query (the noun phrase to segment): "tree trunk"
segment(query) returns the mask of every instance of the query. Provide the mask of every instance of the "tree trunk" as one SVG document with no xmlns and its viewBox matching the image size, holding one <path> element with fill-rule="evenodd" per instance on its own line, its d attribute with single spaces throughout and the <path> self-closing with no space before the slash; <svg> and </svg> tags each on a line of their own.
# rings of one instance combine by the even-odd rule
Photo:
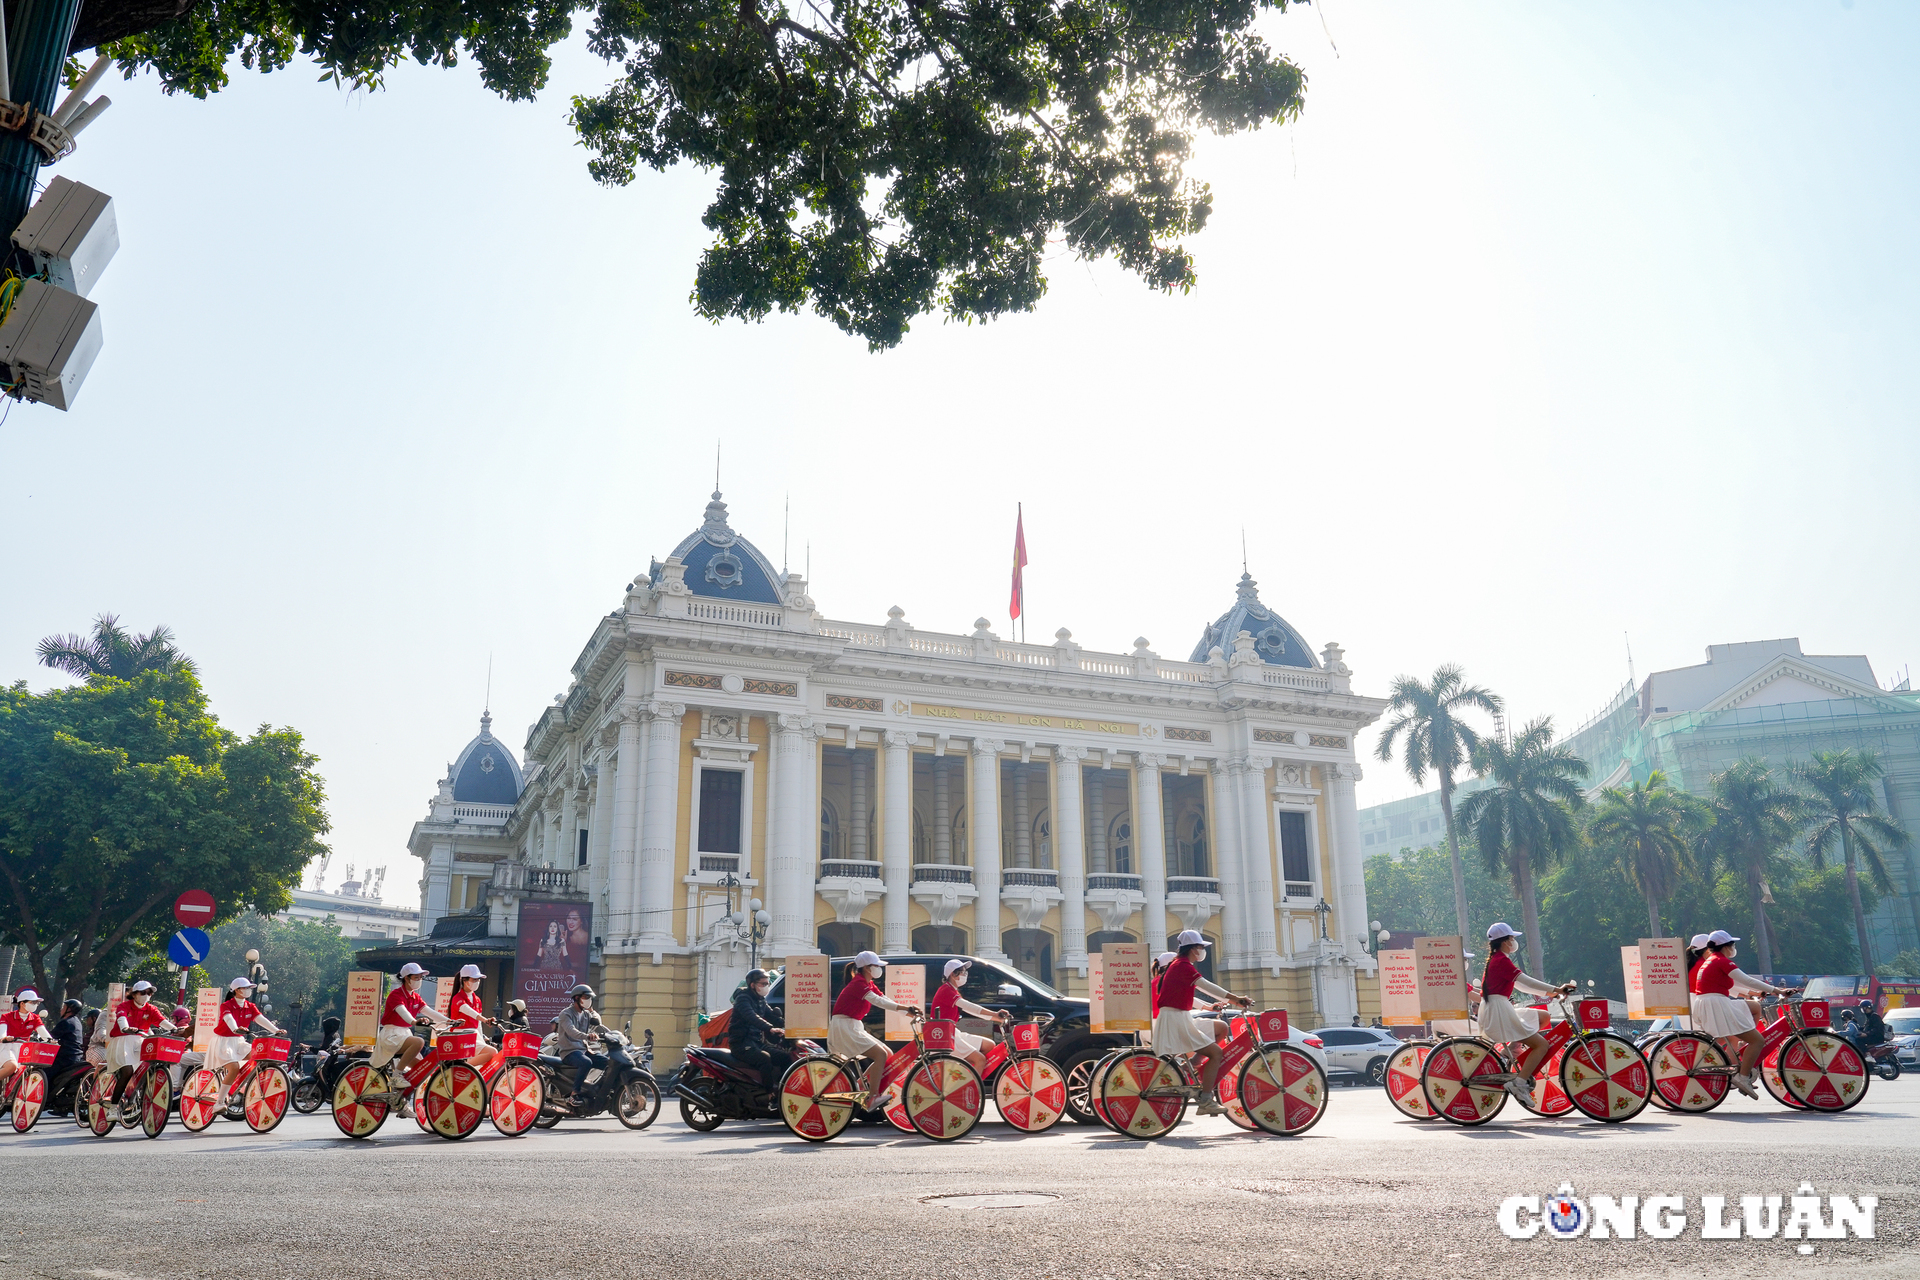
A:
<svg viewBox="0 0 1920 1280">
<path fill-rule="evenodd" d="M 1753 927 L 1756 953 L 1759 961 L 1759 972 L 1763 974 L 1774 972 L 1769 924 L 1765 913 L 1759 868 L 1750 864 L 1748 868 L 1749 893 L 1753 914 Z"/>
<path fill-rule="evenodd" d="M 1658 898 L 1651 887 L 1644 890 L 1650 926 L 1649 938 L 1657 938 L 1662 937 Z"/>
<path fill-rule="evenodd" d="M 0 964 L 0 992 L 11 991 L 11 980 L 17 952 L 17 946 L 6 946 L 4 964 Z"/>
<path fill-rule="evenodd" d="M 1441 801 L 1445 820 L 1448 846 L 1450 856 L 1457 929 L 1464 942 L 1469 938 L 1468 913 L 1463 867 L 1459 850 L 1451 797 L 1453 787 L 1450 771 L 1441 770 L 1439 776 Z"/>
<path fill-rule="evenodd" d="M 62 93 L 61 76 L 69 43 L 75 28 L 81 0 L 18 0 L 8 32 L 7 50 L 10 73 L 11 100 L 50 114 Z M 0 135 L 0 234 L 10 234 L 28 212 L 44 157 L 23 132 Z"/>
<path fill-rule="evenodd" d="M 1841 836 L 1846 883 L 1854 915 L 1863 975 L 1871 977 L 1875 974 L 1874 962 L 1864 913 L 1860 896 L 1854 856 L 1848 827 L 1842 823 Z"/>
<path fill-rule="evenodd" d="M 1539 925 L 1539 916 L 1530 856 L 1527 850 L 1519 849 L 1515 851 L 1518 885 L 1523 911 L 1523 930 L 1526 938 L 1529 974 L 1543 981 L 1544 960 Z"/>
</svg>

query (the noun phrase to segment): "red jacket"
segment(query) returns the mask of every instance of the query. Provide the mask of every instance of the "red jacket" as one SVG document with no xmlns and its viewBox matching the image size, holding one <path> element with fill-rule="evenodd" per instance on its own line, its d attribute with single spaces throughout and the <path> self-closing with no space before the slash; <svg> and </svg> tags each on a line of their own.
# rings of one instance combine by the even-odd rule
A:
<svg viewBox="0 0 1920 1280">
<path fill-rule="evenodd" d="M 143 1005 L 137 1005 L 129 998 L 115 1008 L 110 1038 L 138 1034 L 158 1027 L 169 1020 L 160 1008 L 151 999 Z M 134 1030 L 128 1031 L 119 1030 L 122 1019 Z"/>
<path fill-rule="evenodd" d="M 833 1015 L 848 1017 L 864 1021 L 872 1007 L 866 997 L 869 993 L 878 992 L 879 988 L 863 972 L 851 979 L 835 1001 L 832 1008 Z"/>
<path fill-rule="evenodd" d="M 240 1036 L 246 1032 L 261 1015 L 261 1011 L 250 1000 L 227 999 L 220 1006 L 214 1034 L 226 1037 Z"/>
<path fill-rule="evenodd" d="M 478 994 L 457 990 L 451 997 L 449 1008 L 449 1017 L 458 1029 L 480 1030 L 482 1020 L 482 1003 Z"/>
<path fill-rule="evenodd" d="M 411 992 L 402 985 L 387 995 L 381 1025 L 411 1028 L 426 1007 L 426 1001 L 417 993 Z"/>
<path fill-rule="evenodd" d="M 1171 962 L 1159 981 L 1158 992 L 1160 1009 L 1192 1010 L 1196 987 L 1202 976 L 1196 966 L 1182 956 Z"/>
</svg>

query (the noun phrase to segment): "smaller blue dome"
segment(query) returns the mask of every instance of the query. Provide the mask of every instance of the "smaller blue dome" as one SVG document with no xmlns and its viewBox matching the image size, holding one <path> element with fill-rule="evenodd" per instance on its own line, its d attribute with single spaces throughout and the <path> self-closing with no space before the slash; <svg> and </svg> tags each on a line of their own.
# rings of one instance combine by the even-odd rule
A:
<svg viewBox="0 0 1920 1280">
<path fill-rule="evenodd" d="M 456 803 L 515 804 L 523 782 L 520 766 L 510 751 L 490 735 L 490 714 L 482 714 L 480 733 L 467 746 L 450 769 L 453 782 L 453 798 Z"/>
<path fill-rule="evenodd" d="M 784 603 L 778 577 L 768 561 L 752 544 L 732 531 L 728 523 L 726 505 L 716 489 L 706 509 L 704 524 L 675 547 L 673 554 L 685 564 L 684 582 L 695 596 L 761 603 L 778 607 Z M 650 569 L 650 576 L 657 582 L 662 568 L 656 560 Z"/>
<path fill-rule="evenodd" d="M 1190 660 L 1194 662 L 1206 662 L 1213 648 L 1220 647 L 1230 658 L 1238 632 L 1245 630 L 1252 635 L 1258 655 L 1268 664 L 1313 669 L 1319 666 L 1306 641 L 1282 618 L 1260 603 L 1255 580 L 1243 572 L 1234 606 L 1206 629 Z"/>
</svg>

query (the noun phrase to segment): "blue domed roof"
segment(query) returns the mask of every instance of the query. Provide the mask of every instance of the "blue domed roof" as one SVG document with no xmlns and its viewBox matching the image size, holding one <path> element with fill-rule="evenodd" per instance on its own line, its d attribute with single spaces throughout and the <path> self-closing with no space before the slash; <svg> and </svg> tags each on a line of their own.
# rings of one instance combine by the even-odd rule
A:
<svg viewBox="0 0 1920 1280">
<path fill-rule="evenodd" d="M 490 731 L 491 716 L 483 713 L 480 733 L 470 742 L 450 769 L 453 782 L 453 798 L 456 803 L 515 804 L 522 785 L 522 772 L 512 753 L 500 742 L 493 738 Z"/>
<path fill-rule="evenodd" d="M 1190 660 L 1194 662 L 1206 662 L 1213 647 L 1220 647 L 1230 658 L 1235 637 L 1243 630 L 1252 634 L 1257 654 L 1268 664 L 1313 669 L 1319 665 L 1304 639 L 1285 620 L 1262 605 L 1258 597 L 1257 582 L 1243 572 L 1235 605 L 1206 629 Z"/>
<path fill-rule="evenodd" d="M 717 489 L 706 509 L 704 524 L 676 547 L 673 553 L 685 566 L 684 582 L 694 595 L 737 601 L 750 601 L 776 606 L 784 604 L 778 576 L 758 549 L 731 530 L 727 520 L 727 508 Z M 662 568 L 656 560 L 649 573 L 657 583 Z"/>
</svg>

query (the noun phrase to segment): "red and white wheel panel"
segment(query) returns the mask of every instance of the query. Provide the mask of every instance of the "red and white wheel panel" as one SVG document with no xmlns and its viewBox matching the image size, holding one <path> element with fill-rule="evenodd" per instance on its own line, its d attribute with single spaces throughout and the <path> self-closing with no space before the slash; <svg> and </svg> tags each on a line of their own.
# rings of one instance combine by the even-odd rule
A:
<svg viewBox="0 0 1920 1280">
<path fill-rule="evenodd" d="M 1650 1069 L 1653 1091 L 1650 1101 L 1676 1112 L 1695 1114 L 1710 1111 L 1724 1101 L 1730 1089 L 1730 1077 L 1725 1074 L 1695 1074 L 1704 1069 L 1730 1069 L 1734 1063 L 1711 1038 L 1695 1033 L 1679 1033 L 1664 1038 L 1652 1047 Z"/>
<path fill-rule="evenodd" d="M 1403 1044 L 1390 1055 L 1384 1074 L 1384 1087 L 1390 1102 L 1402 1114 L 1413 1119 L 1424 1120 L 1436 1118 L 1426 1101 L 1421 1085 L 1421 1073 L 1432 1048 L 1432 1044 Z"/>
<path fill-rule="evenodd" d="M 182 1084 L 179 1111 L 181 1123 L 189 1132 L 201 1132 L 212 1124 L 221 1106 L 222 1094 L 220 1079 L 212 1069 L 201 1067 L 188 1072 Z"/>
<path fill-rule="evenodd" d="M 1182 1117 L 1187 1099 L 1181 1091 L 1184 1079 L 1174 1064 L 1145 1050 L 1137 1050 L 1121 1054 L 1107 1069 L 1099 1087 L 1110 1125 L 1118 1132 L 1134 1138 L 1155 1139 L 1172 1130 Z"/>
<path fill-rule="evenodd" d="M 904 1091 L 905 1107 L 917 1133 L 936 1140 L 947 1141 L 962 1137 L 975 1126 L 984 1108 L 984 1090 L 977 1073 L 962 1059 L 945 1055 L 935 1055 L 912 1069 L 907 1078 Z"/>
<path fill-rule="evenodd" d="M 247 1124 L 255 1133 L 266 1133 L 275 1129 L 287 1113 L 291 1099 L 291 1081 L 284 1068 L 272 1063 L 258 1063 L 249 1076 L 243 1094 L 244 1113 Z"/>
<path fill-rule="evenodd" d="M 1577 1109 L 1588 1118 L 1607 1123 L 1617 1123 L 1635 1118 L 1645 1107 L 1651 1092 L 1651 1074 L 1638 1049 L 1622 1036 L 1606 1033 L 1581 1038 L 1569 1044 L 1560 1070 L 1561 1085 Z"/>
<path fill-rule="evenodd" d="M 43 1112 L 48 1089 L 46 1073 L 39 1066 L 28 1066 L 21 1069 L 14 1078 L 15 1089 L 11 1107 L 11 1125 L 17 1133 L 29 1132 Z"/>
<path fill-rule="evenodd" d="M 1870 1074 L 1864 1061 L 1852 1043 L 1831 1031 L 1809 1030 L 1790 1037 L 1780 1047 L 1779 1071 L 1788 1094 L 1811 1110 L 1825 1112 L 1844 1111 L 1859 1103 L 1866 1095 Z"/>
<path fill-rule="evenodd" d="M 140 1127 L 147 1138 L 155 1138 L 164 1130 L 170 1118 L 172 1099 L 171 1081 L 165 1067 L 157 1067 L 147 1071 L 140 1085 L 138 1101 Z"/>
<path fill-rule="evenodd" d="M 1463 1037 L 1447 1040 L 1433 1047 L 1422 1069 L 1422 1089 L 1428 1106 L 1434 1114 L 1456 1124 L 1472 1126 L 1488 1122 L 1499 1114 L 1509 1096 L 1502 1084 L 1478 1082 L 1477 1077 L 1505 1072 L 1506 1067 L 1490 1043 L 1480 1039 Z"/>
<path fill-rule="evenodd" d="M 385 1095 L 388 1091 L 388 1082 L 384 1073 L 364 1062 L 356 1062 L 343 1072 L 335 1087 L 331 1113 L 337 1128 L 348 1137 L 359 1139 L 369 1137 L 384 1124 L 390 1109 L 384 1097 L 361 1101 L 364 1095 Z"/>
<path fill-rule="evenodd" d="M 809 1141 L 826 1141 L 839 1135 L 847 1126 L 854 1114 L 851 1102 L 840 1098 L 824 1099 L 822 1095 L 842 1095 L 856 1093 L 857 1087 L 841 1064 L 829 1058 L 815 1057 L 796 1060 L 783 1077 L 780 1086 L 782 1119 L 793 1133 Z"/>
<path fill-rule="evenodd" d="M 489 1116 L 497 1131 L 509 1136 L 521 1136 L 531 1129 L 540 1115 L 544 1102 L 544 1086 L 537 1070 L 525 1061 L 514 1061 L 503 1067 L 493 1080 L 488 1095 Z"/>
<path fill-rule="evenodd" d="M 1017 1059 L 1007 1065 L 996 1078 L 994 1094 L 995 1105 L 1003 1121 L 1025 1132 L 1034 1133 L 1045 1131 L 1059 1122 L 1066 1112 L 1066 1080 L 1058 1065 L 1048 1058 L 1035 1056 Z"/>
<path fill-rule="evenodd" d="M 1289 1045 L 1269 1045 L 1249 1055 L 1237 1073 L 1238 1099 L 1255 1125 L 1272 1135 L 1289 1136 L 1306 1132 L 1323 1116 L 1329 1102 L 1324 1071 L 1309 1055 Z"/>
<path fill-rule="evenodd" d="M 416 1111 L 424 1120 L 426 1126 L 439 1137 L 450 1140 L 460 1140 L 476 1131 L 487 1111 L 487 1090 L 478 1072 L 464 1061 L 449 1061 L 434 1070 L 424 1083 L 416 1099 Z"/>
</svg>

